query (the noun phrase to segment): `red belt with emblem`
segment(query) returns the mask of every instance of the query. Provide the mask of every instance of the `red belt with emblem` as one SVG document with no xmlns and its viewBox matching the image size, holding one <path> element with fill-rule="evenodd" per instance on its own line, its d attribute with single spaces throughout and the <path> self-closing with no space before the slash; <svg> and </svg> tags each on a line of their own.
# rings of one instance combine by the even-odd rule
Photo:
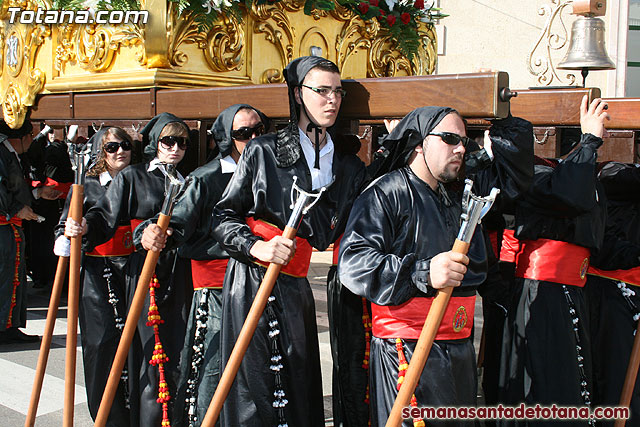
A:
<svg viewBox="0 0 640 427">
<path fill-rule="evenodd" d="M 371 303 L 371 308 L 373 323 L 372 328 L 373 336 L 380 338 L 391 338 L 418 339 L 423 328 L 426 317 L 434 298 L 414 297 L 400 306 L 382 306 Z M 468 338 L 471 334 L 474 314 L 476 297 L 473 295 L 465 297 L 451 297 L 446 309 L 444 316 L 436 335 L 435 340 L 455 340 Z"/>
<path fill-rule="evenodd" d="M 114 237 L 108 241 L 96 247 L 91 251 L 85 255 L 97 257 L 122 256 L 127 256 L 134 252 L 133 243 L 133 239 L 130 225 L 122 226 L 117 228 Z"/>
<path fill-rule="evenodd" d="M 17 217 L 18 216 L 13 216 L 11 219 L 7 220 L 6 216 L 2 215 L 0 215 L 0 225 L 7 225 L 11 224 L 22 227 L 22 219 Z"/>
<path fill-rule="evenodd" d="M 208 288 L 211 289 L 220 289 L 222 288 L 228 261 L 228 259 L 198 260 L 191 259 L 193 289 L 196 290 Z"/>
<path fill-rule="evenodd" d="M 522 248 L 516 257 L 516 277 L 557 283 L 581 287 L 585 286 L 590 254 L 589 249 L 570 243 L 546 239 L 521 241 Z"/>
<path fill-rule="evenodd" d="M 514 230 L 508 229 L 504 229 L 503 234 L 499 257 L 500 261 L 514 263 L 516 262 L 516 257 L 518 253 L 521 249 L 521 244 L 519 240 L 514 236 Z"/>
<path fill-rule="evenodd" d="M 282 267 L 281 273 L 296 277 L 306 277 L 309 268 L 312 251 L 311 245 L 303 238 L 296 236 L 296 251 L 294 256 L 288 264 Z M 263 238 L 269 240 L 278 235 L 282 235 L 283 231 L 273 225 L 266 222 L 249 217 L 246 222 L 254 234 Z M 256 260 L 253 262 L 268 268 L 268 263 Z"/>
<path fill-rule="evenodd" d="M 603 270 L 596 268 L 592 266 L 589 266 L 587 273 L 594 276 L 597 276 L 613 280 L 620 281 L 632 285 L 636 286 L 640 286 L 640 266 L 633 268 L 625 270 Z"/>
</svg>

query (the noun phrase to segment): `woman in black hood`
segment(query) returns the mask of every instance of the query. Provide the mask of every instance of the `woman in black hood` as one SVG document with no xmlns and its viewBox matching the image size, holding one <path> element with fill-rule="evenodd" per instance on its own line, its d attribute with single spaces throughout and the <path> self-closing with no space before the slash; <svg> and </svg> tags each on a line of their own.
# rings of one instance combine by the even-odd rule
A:
<svg viewBox="0 0 640 427">
<path fill-rule="evenodd" d="M 227 361 L 265 271 L 265 266 L 272 262 L 286 264 L 277 280 L 271 298 L 261 319 L 224 406 L 221 421 L 223 425 L 262 426 L 267 425 L 324 426 L 324 418 L 319 353 L 313 296 L 306 277 L 312 246 L 323 250 L 340 235 L 347 213 L 365 177 L 364 164 L 354 155 L 346 155 L 339 152 L 327 130 L 333 126 L 344 94 L 338 69 L 331 61 L 318 57 L 302 57 L 291 62 L 284 71 L 289 91 L 290 119 L 288 126 L 273 134 L 268 134 L 254 139 L 246 146 L 235 173 L 215 210 L 218 224 L 214 230 L 214 236 L 231 257 L 224 280 L 221 347 L 223 367 Z M 333 182 L 317 204 L 301 221 L 295 242 L 282 238 L 281 234 L 291 214 L 290 196 L 294 175 L 303 191 L 314 191 Z"/>
<path fill-rule="evenodd" d="M 131 426 L 158 426 L 164 420 L 169 421 L 168 405 L 173 402 L 176 390 L 179 354 L 182 347 L 187 314 L 187 295 L 191 286 L 191 276 L 188 263 L 177 255 L 177 250 L 162 250 L 155 271 L 155 304 L 150 304 L 150 299 L 146 300 L 143 313 L 158 315 L 163 322 L 156 327 L 147 325 L 147 316 L 142 314 L 129 352 L 128 369 L 131 421 Z M 127 289 L 129 303 L 135 291 L 146 254 L 138 240 L 143 231 L 134 229 L 146 219 L 152 218 L 160 211 L 170 179 L 183 179 L 176 167 L 183 157 L 188 146 L 188 128 L 182 120 L 169 113 L 162 113 L 153 118 L 142 130 L 143 140 L 149 142 L 144 151 L 146 162 L 128 167 L 116 176 L 103 198 L 86 213 L 86 234 L 83 244 L 88 251 L 112 238 L 118 225 L 124 221 L 130 223 L 134 233 L 134 246 L 136 251 L 130 255 L 127 267 Z M 161 367 L 150 364 L 157 342 L 168 359 L 160 358 Z M 67 236 L 77 232 L 77 228 L 67 220 Z M 160 396 L 159 388 L 165 388 L 168 395 Z M 149 311 L 150 307 L 157 306 L 157 313 Z"/>
</svg>

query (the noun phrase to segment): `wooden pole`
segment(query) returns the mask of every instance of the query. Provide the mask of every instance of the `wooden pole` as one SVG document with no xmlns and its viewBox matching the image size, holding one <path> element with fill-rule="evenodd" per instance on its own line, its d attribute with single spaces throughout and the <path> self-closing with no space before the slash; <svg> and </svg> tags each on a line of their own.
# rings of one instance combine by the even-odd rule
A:
<svg viewBox="0 0 640 427">
<path fill-rule="evenodd" d="M 95 427 L 104 427 L 106 424 L 128 353 L 144 304 L 149 288 L 150 281 L 155 271 L 160 252 L 148 251 L 145 260 L 137 285 L 135 293 L 126 320 L 124 327 L 105 388 L 95 422 Z M 160 214 L 157 224 L 165 233 L 170 222 L 170 215 Z"/>
<path fill-rule="evenodd" d="M 640 321 L 639 321 L 634 340 L 634 342 L 628 366 L 626 375 L 621 394 L 619 407 L 629 408 L 640 364 L 640 335 L 638 332 L 638 328 L 640 328 Z M 615 421 L 614 427 L 623 427 L 627 420 L 623 418 L 620 418 Z"/>
<path fill-rule="evenodd" d="M 61 293 L 69 263 L 69 257 L 60 256 L 58 262 L 53 287 L 48 309 L 44 334 L 41 343 L 39 355 L 36 370 L 27 417 L 25 423 L 25 427 L 34 427 L 40 396 L 51 344 L 52 337 L 59 306 L 59 302 Z"/>
<path fill-rule="evenodd" d="M 400 427 L 402 424 L 402 409 L 409 405 L 411 397 L 414 392 L 427 360 L 434 340 L 454 288 L 452 287 L 447 287 L 440 290 L 434 300 L 428 313 L 422 330 L 409 364 L 408 368 L 386 424 L 386 427 Z M 457 239 L 456 239 L 452 251 L 464 254 L 468 254 L 469 244 Z"/>
<path fill-rule="evenodd" d="M 225 367 L 211 402 L 202 423 L 202 427 L 213 427 L 218 419 L 221 410 L 239 369 L 240 365 L 266 306 L 267 301 L 272 292 L 274 286 L 279 275 L 282 265 L 278 264 L 270 263 L 263 279 L 260 285 L 243 326 L 237 339 L 228 362 Z M 297 229 L 287 226 L 283 233 L 283 237 L 291 240 L 295 239 Z"/>
<path fill-rule="evenodd" d="M 78 308 L 79 304 L 79 289 L 82 236 L 71 237 L 69 280 L 66 348 L 65 365 L 65 387 L 63 413 L 63 427 L 73 427 L 74 408 L 77 341 Z M 84 194 L 83 185 L 77 184 L 73 184 L 72 189 L 72 195 L 70 211 L 74 220 L 79 223 L 82 223 Z"/>
</svg>

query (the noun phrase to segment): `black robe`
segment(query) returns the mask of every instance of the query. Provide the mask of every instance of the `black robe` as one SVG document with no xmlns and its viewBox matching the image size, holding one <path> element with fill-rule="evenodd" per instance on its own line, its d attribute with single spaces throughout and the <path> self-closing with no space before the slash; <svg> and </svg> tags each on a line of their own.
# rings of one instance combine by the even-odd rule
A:
<svg viewBox="0 0 640 427">
<path fill-rule="evenodd" d="M 638 285 L 640 277 L 632 284 L 595 275 L 589 274 L 585 289 L 590 315 L 592 337 L 594 400 L 594 406 L 618 406 L 638 323 L 637 318 L 640 314 L 640 295 Z M 640 183 L 640 168 L 636 165 L 623 164 L 611 162 L 605 165 L 598 176 L 605 190 L 608 200 L 605 242 L 596 257 L 602 270 L 623 270 L 637 267 L 640 262 L 640 196 L 637 188 Z M 631 401 L 631 417 L 627 424 L 634 425 L 640 417 L 640 378 L 637 378 Z M 614 425 L 612 420 L 602 425 Z M 620 240 L 626 241 L 626 245 L 621 244 Z"/>
<path fill-rule="evenodd" d="M 324 426 L 320 362 L 314 299 L 307 279 L 280 274 L 272 294 L 275 299 L 267 305 L 224 406 L 221 421 L 224 426 L 264 426 L 287 422 L 289 426 Z M 298 144 L 297 135 L 292 135 L 289 127 L 276 134 L 265 135 L 250 141 L 245 148 L 236 171 L 215 211 L 220 222 L 213 234 L 231 256 L 223 288 L 222 359 L 225 366 L 266 269 L 254 263 L 249 250 L 258 237 L 253 234 L 244 220 L 248 217 L 254 217 L 284 229 L 291 214 L 290 198 L 293 176 L 298 176 L 298 185 L 306 191 L 311 191 L 311 175 L 304 156 L 299 156 L 291 165 L 279 167 L 278 142 Z M 333 159 L 334 182 L 318 203 L 302 220 L 297 235 L 305 239 L 315 248 L 323 250 L 338 237 L 338 232 L 364 179 L 365 171 L 362 163 L 355 155 L 341 155 L 336 149 Z M 280 354 L 283 367 L 277 376 L 270 368 L 272 352 Z M 274 398 L 276 378 L 280 381 L 284 396 Z M 274 400 L 284 405 L 282 411 L 274 409 Z M 280 332 L 270 340 L 269 332 L 275 333 L 276 328 Z"/>
<path fill-rule="evenodd" d="M 505 404 L 516 405 L 522 403 L 548 405 L 554 403 L 565 406 L 582 406 L 591 401 L 592 384 L 589 322 L 583 288 L 533 279 L 516 278 L 510 306 L 503 348 L 501 375 L 502 400 Z M 593 251 L 600 248 L 604 234 L 605 216 L 605 196 L 595 177 L 597 150 L 603 140 L 590 134 L 583 134 L 579 147 L 554 167 L 549 164 L 536 165 L 533 183 L 529 191 L 517 205 L 515 221 L 515 237 L 521 240 L 549 239 L 571 243 Z M 563 421 L 563 425 L 586 425 L 586 421 Z M 554 421 L 539 421 L 540 425 Z"/>
<path fill-rule="evenodd" d="M 27 311 L 27 302 L 26 269 L 24 260 L 25 252 L 25 237 L 22 226 L 14 224 L 0 225 L 0 332 L 4 331 L 9 328 L 26 327 Z M 29 186 L 25 181 L 25 172 L 15 154 L 7 149 L 3 142 L 7 138 L 0 134 L 0 215 L 3 220 L 12 218 L 25 206 L 31 206 L 33 199 Z"/>
<path fill-rule="evenodd" d="M 87 400 L 91 417 L 95 420 L 124 325 L 126 310 L 125 266 L 129 256 L 117 256 L 101 257 L 91 256 L 84 253 L 82 259 L 80 281 L 81 286 L 79 306 L 79 319 Z M 117 427 L 130 425 L 128 382 L 124 378 L 118 386 L 107 422 L 108 426 Z M 110 182 L 105 185 L 101 185 L 99 177 L 87 175 L 83 189 L 84 199 L 82 212 L 86 212 L 100 200 L 105 197 Z M 71 189 L 55 232 L 57 237 L 63 235 L 73 191 Z M 122 375 L 126 378 L 127 372 Z"/>
<path fill-rule="evenodd" d="M 90 250 L 110 239 L 121 222 L 135 219 L 144 220 L 154 216 L 161 210 L 166 184 L 164 174 L 158 169 L 147 172 L 149 164 L 145 163 L 127 167 L 116 176 L 103 198 L 86 213 L 88 232 L 85 238 L 85 249 Z M 178 361 L 183 342 L 188 309 L 187 301 L 190 297 L 191 281 L 189 264 L 177 255 L 176 249 L 161 252 L 155 272 L 160 285 L 156 292 L 156 300 L 159 312 L 164 324 L 159 325 L 160 340 L 169 359 L 165 366 L 165 373 L 171 397 L 170 406 L 174 403 L 178 373 Z M 146 326 L 149 301 L 147 297 L 128 356 L 132 426 L 158 426 L 162 418 L 162 404 L 156 402 L 158 395 L 158 368 L 149 364 L 154 348 L 154 336 L 152 327 Z M 142 247 L 136 246 L 137 251 L 130 255 L 126 268 L 127 310 L 131 303 L 146 254 Z"/>
</svg>

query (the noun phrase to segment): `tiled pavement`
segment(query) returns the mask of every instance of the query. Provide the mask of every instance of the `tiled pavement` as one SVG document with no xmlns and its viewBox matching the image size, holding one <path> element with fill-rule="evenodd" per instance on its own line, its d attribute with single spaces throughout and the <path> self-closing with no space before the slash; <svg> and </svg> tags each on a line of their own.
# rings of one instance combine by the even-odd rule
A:
<svg viewBox="0 0 640 427">
<path fill-rule="evenodd" d="M 39 351 L 39 343 L 32 344 L 13 344 L 0 346 L 0 427 L 16 427 L 24 425 Z M 63 294 L 58 314 L 36 421 L 37 427 L 61 427 L 63 419 L 63 408 L 66 330 L 66 298 Z M 327 309 L 326 278 L 331 262 L 331 252 L 314 252 L 308 277 L 315 297 L 322 369 L 325 404 L 326 426 L 332 426 L 331 407 L 331 369 L 332 365 L 329 340 Z M 40 290 L 30 289 L 29 296 L 28 322 L 26 333 L 43 335 L 48 304 L 48 293 Z M 87 409 L 80 344 L 78 344 L 77 357 L 74 426 L 81 427 L 93 425 Z M 476 328 L 481 328 L 482 319 L 476 316 Z"/>
</svg>

